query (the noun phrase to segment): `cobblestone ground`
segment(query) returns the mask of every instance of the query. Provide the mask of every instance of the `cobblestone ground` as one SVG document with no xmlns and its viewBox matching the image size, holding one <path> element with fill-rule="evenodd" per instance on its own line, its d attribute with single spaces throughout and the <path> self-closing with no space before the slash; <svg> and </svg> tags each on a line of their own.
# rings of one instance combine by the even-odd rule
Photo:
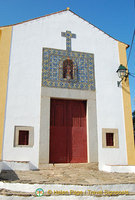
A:
<svg viewBox="0 0 135 200">
<path fill-rule="evenodd" d="M 49 166 L 41 170 L 33 171 L 3 171 L 0 175 L 0 180 L 5 182 L 9 182 L 16 183 L 14 182 L 24 183 L 28 183 L 35 184 L 33 183 L 44 184 L 65 184 L 80 185 L 84 185 L 105 184 L 116 184 L 131 183 L 135 183 L 135 174 L 133 173 L 112 173 L 102 172 L 98 170 L 97 164 L 92 163 L 94 164 L 68 164 L 62 165 L 60 164 L 52 166 Z"/>
</svg>

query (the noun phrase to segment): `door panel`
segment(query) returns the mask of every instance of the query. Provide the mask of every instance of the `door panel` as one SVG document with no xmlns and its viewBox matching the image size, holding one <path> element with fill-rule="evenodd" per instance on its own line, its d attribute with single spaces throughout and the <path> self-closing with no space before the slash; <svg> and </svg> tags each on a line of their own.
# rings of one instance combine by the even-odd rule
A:
<svg viewBox="0 0 135 200">
<path fill-rule="evenodd" d="M 51 136 L 50 145 L 50 163 L 66 163 L 67 161 L 67 146 L 66 144 L 67 140 L 66 135 L 67 137 L 66 132 L 66 128 L 64 127 L 51 127 L 50 132 L 51 133 L 50 138 Z"/>
<path fill-rule="evenodd" d="M 70 149 L 70 162 L 73 163 L 82 163 L 87 162 L 87 144 L 86 127 L 86 103 L 82 101 L 71 101 L 71 114 L 72 124 L 71 139 L 70 144 L 71 142 Z"/>
<path fill-rule="evenodd" d="M 50 125 L 51 125 L 50 130 L 50 163 L 81 163 L 87 162 L 87 146 L 86 125 L 86 103 L 85 101 L 65 100 L 58 100 L 54 99 L 52 100 L 51 101 L 51 113 L 50 118 L 51 116 Z"/>
</svg>

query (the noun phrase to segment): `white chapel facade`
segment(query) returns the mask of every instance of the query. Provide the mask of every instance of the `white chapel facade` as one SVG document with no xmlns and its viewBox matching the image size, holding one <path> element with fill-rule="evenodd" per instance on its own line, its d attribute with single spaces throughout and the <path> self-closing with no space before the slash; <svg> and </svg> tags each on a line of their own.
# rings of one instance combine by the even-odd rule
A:
<svg viewBox="0 0 135 200">
<path fill-rule="evenodd" d="M 13 25 L 4 27 L 0 27 L 0 62 L 1 66 L 0 85 L 0 90 L 3 94 L 0 98 L 1 116 L 0 141 L 0 150 L 1 162 L 3 162 L 3 170 L 7 165 L 11 168 L 10 162 L 28 162 L 35 169 L 39 168 L 39 164 L 60 163 L 89 163 L 94 162 L 99 163 L 99 168 L 103 171 L 105 166 L 109 166 L 118 165 L 122 166 L 127 165 L 135 165 L 135 154 L 131 107 L 130 99 L 129 80 L 123 81 L 119 87 L 117 85 L 118 77 L 116 72 L 121 63 L 126 67 L 126 49 L 128 45 L 113 38 L 80 17 L 68 9 L 53 14 Z"/>
</svg>

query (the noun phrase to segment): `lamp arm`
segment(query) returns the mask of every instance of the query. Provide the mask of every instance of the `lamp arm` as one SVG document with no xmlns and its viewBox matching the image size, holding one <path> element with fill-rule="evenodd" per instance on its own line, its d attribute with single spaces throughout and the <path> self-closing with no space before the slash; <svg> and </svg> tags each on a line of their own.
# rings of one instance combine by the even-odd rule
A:
<svg viewBox="0 0 135 200">
<path fill-rule="evenodd" d="M 135 77 L 135 74 L 128 72 L 129 75 L 133 77 Z"/>
</svg>

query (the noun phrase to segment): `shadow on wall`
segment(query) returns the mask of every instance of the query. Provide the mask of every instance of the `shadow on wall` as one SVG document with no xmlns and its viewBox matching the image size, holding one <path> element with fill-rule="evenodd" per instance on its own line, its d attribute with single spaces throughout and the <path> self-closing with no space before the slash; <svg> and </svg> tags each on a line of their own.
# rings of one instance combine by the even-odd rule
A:
<svg viewBox="0 0 135 200">
<path fill-rule="evenodd" d="M 11 170 L 3 170 L 0 174 L 0 181 L 4 181 L 2 180 L 7 181 L 14 181 L 19 180 L 18 176 L 16 175 L 15 171 Z"/>
<path fill-rule="evenodd" d="M 131 94 L 130 93 L 129 89 L 127 89 L 123 87 L 122 88 L 127 94 Z"/>
</svg>

